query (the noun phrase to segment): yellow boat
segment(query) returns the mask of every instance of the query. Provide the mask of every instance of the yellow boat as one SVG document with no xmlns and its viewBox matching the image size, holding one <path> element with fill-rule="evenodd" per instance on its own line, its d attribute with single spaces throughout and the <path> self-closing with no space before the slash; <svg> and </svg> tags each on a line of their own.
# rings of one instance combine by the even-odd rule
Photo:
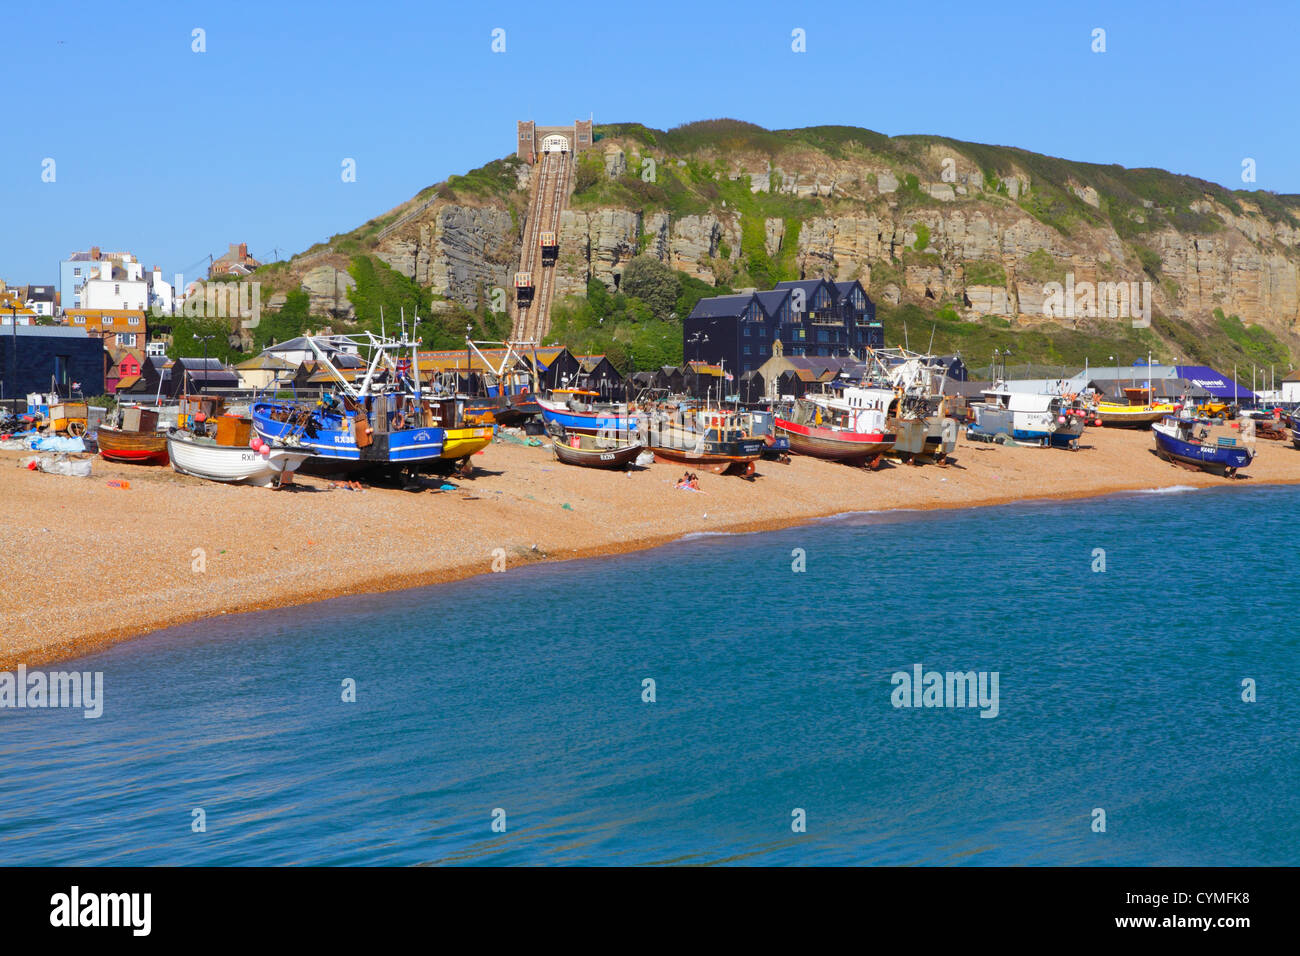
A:
<svg viewBox="0 0 1300 956">
<path fill-rule="evenodd" d="M 492 441 L 493 429 L 489 427 L 446 429 L 441 457 L 448 460 L 458 460 L 467 458 L 488 446 Z"/>
<path fill-rule="evenodd" d="M 1124 404 L 1104 401 L 1098 403 L 1096 407 L 1097 416 L 1103 426 L 1144 428 L 1170 415 L 1176 414 L 1182 406 L 1177 404 L 1152 401 L 1152 389 L 1143 387 L 1123 388 L 1128 401 Z"/>
</svg>

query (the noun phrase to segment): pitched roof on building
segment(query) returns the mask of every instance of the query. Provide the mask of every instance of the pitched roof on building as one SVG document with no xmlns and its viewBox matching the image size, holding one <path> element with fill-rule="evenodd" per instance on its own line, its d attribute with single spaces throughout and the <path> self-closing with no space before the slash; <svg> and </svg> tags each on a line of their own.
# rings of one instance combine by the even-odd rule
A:
<svg viewBox="0 0 1300 956">
<path fill-rule="evenodd" d="M 271 354 L 263 353 L 235 365 L 235 369 L 246 370 L 280 370 L 297 369 L 297 364 Z"/>
<path fill-rule="evenodd" d="M 755 293 L 754 297 L 758 302 L 764 314 L 770 317 L 775 314 L 790 295 L 790 290 L 775 289 L 768 291 Z"/>
<path fill-rule="evenodd" d="M 696 304 L 689 317 L 694 318 L 711 318 L 738 317 L 746 311 L 754 298 L 754 293 L 739 295 L 729 295 L 700 299 Z"/>
<path fill-rule="evenodd" d="M 68 338 L 85 339 L 90 337 L 84 328 L 58 326 L 24 325 L 19 324 L 8 327 L 3 334 L 7 337 L 15 333 L 19 336 Z"/>
</svg>

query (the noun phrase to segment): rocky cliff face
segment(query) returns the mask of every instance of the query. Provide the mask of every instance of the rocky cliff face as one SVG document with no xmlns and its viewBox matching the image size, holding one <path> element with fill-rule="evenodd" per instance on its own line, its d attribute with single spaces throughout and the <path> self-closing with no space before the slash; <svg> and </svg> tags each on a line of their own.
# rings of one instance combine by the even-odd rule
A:
<svg viewBox="0 0 1300 956">
<path fill-rule="evenodd" d="M 821 150 L 805 145 L 773 151 L 700 147 L 681 157 L 643 142 L 607 136 L 598 160 L 606 184 L 635 179 L 649 157 L 697 192 L 695 210 L 682 214 L 617 197 L 604 202 L 579 195 L 562 217 L 557 293 L 581 293 L 592 277 L 615 289 L 625 262 L 642 251 L 707 282 L 745 280 L 746 250 L 741 238 L 754 231 L 768 256 L 793 263 L 800 276 L 860 280 L 877 301 L 947 304 L 969 318 L 996 314 L 1023 326 L 1062 319 L 1045 315 L 1047 281 L 1150 283 L 1154 310 L 1177 320 L 1204 320 L 1215 307 L 1296 343 L 1300 316 L 1300 232 L 1289 214 L 1269 215 L 1241 194 L 1208 191 L 1181 209 L 1161 209 L 1159 196 L 1142 200 L 1129 215 L 1139 234 L 1122 237 L 1106 216 L 1086 217 L 1088 209 L 1105 210 L 1112 199 L 1083 181 L 1047 182 L 1016 166 L 995 171 L 947 142 L 908 147 L 907 162 L 881 155 L 880 148 Z M 451 194 L 373 245 L 373 254 L 440 295 L 473 306 L 483 290 L 508 289 L 520 252 L 530 176 L 524 167 L 513 193 L 467 199 Z M 771 216 L 748 204 L 719 199 L 729 184 L 760 201 L 797 201 L 808 214 Z M 1060 194 L 1085 212 L 1065 229 L 1036 213 L 1035 201 Z M 332 299 L 336 291 L 323 275 L 307 274 L 314 301 Z M 1191 216 L 1192 227 L 1150 226 L 1145 217 Z"/>
</svg>

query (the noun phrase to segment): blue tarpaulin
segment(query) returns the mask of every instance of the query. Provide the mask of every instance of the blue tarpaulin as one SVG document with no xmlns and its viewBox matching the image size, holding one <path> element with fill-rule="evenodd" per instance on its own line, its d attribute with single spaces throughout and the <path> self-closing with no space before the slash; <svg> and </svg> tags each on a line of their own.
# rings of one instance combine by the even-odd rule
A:
<svg viewBox="0 0 1300 956">
<path fill-rule="evenodd" d="M 1245 401 L 1254 400 L 1256 396 L 1250 389 L 1235 383 L 1232 378 L 1206 366 L 1177 366 L 1178 376 L 1204 389 L 1217 398 L 1231 400 L 1235 399 Z"/>
</svg>

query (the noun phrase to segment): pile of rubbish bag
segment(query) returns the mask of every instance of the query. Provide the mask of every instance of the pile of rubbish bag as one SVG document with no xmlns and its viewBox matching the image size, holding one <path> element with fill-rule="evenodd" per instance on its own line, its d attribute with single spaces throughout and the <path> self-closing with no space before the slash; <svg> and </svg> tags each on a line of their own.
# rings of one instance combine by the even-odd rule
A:
<svg viewBox="0 0 1300 956">
<path fill-rule="evenodd" d="M 59 454 L 46 454 L 30 456 L 19 459 L 19 467 L 30 470 L 36 470 L 46 474 L 60 475 L 78 477 L 91 477 L 92 459 L 75 459 L 64 453 Z"/>
<path fill-rule="evenodd" d="M 32 431 L 0 437 L 0 450 L 29 450 L 49 452 L 78 453 L 88 451 L 82 438 L 57 435 L 41 435 Z"/>
</svg>

